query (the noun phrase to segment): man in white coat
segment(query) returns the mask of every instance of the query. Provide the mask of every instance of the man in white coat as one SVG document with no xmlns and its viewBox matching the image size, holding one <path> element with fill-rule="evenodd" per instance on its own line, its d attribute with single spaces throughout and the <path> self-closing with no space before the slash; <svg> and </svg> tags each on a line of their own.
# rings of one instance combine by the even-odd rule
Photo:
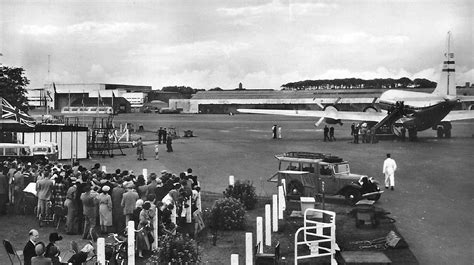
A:
<svg viewBox="0 0 474 265">
<path fill-rule="evenodd" d="M 394 190 L 394 174 L 397 168 L 397 166 L 395 160 L 390 157 L 392 156 L 388 153 L 383 165 L 383 172 L 385 175 L 385 187 L 387 190 L 390 186 L 391 190 Z"/>
</svg>

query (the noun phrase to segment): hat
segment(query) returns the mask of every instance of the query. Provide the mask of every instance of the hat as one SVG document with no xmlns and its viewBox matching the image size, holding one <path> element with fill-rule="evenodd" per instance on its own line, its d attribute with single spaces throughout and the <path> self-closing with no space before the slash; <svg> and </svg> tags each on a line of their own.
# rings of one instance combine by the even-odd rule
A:
<svg viewBox="0 0 474 265">
<path fill-rule="evenodd" d="M 162 169 L 161 174 L 165 174 L 168 173 L 167 170 L 163 170 Z"/>
<path fill-rule="evenodd" d="M 59 241 L 63 239 L 64 238 L 57 233 L 55 232 L 51 233 L 49 236 L 49 240 L 50 242 L 54 242 Z"/>
<path fill-rule="evenodd" d="M 45 248 L 44 243 L 40 242 L 41 243 L 37 243 L 35 247 L 35 252 L 37 256 L 39 256 L 43 255 L 44 251 L 45 253 Z"/>
<path fill-rule="evenodd" d="M 81 250 L 81 252 L 88 253 L 94 250 L 94 247 L 90 244 L 86 244 Z"/>
<path fill-rule="evenodd" d="M 102 187 L 102 191 L 107 192 L 111 189 L 110 188 L 108 185 L 106 185 Z"/>
<path fill-rule="evenodd" d="M 142 199 L 138 199 L 136 202 L 135 208 L 136 206 L 136 208 L 143 207 L 141 206 L 145 203 L 144 202 Z"/>
</svg>

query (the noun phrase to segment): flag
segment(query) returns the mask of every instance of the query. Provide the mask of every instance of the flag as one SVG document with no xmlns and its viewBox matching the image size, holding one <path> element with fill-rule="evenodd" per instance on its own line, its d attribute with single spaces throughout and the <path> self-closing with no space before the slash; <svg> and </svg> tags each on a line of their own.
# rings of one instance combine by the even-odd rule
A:
<svg viewBox="0 0 474 265">
<path fill-rule="evenodd" d="M 81 106 L 84 107 L 85 106 L 84 101 L 84 90 L 82 94 Z"/>
<path fill-rule="evenodd" d="M 34 118 L 33 118 L 19 109 L 11 105 L 6 99 L 2 98 L 1 101 L 2 119 L 7 119 L 12 118 L 16 120 L 18 122 L 26 125 L 32 127 L 34 127 L 34 122 L 35 122 Z"/>
</svg>

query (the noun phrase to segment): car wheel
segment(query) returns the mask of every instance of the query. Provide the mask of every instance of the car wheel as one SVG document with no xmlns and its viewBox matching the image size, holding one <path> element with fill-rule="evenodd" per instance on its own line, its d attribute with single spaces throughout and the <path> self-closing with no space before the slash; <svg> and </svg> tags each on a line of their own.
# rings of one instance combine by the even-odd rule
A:
<svg viewBox="0 0 474 265">
<path fill-rule="evenodd" d="M 360 191 L 354 188 L 350 188 L 346 190 L 344 194 L 346 201 L 351 205 L 355 205 L 356 202 L 360 200 L 361 196 L 361 195 Z"/>
</svg>

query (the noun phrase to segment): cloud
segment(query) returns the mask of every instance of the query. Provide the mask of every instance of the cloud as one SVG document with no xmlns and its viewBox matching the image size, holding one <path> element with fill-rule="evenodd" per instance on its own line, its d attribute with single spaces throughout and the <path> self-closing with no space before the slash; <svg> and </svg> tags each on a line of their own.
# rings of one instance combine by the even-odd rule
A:
<svg viewBox="0 0 474 265">
<path fill-rule="evenodd" d="M 227 63 L 228 59 L 236 53 L 250 48 L 250 44 L 244 42 L 226 43 L 212 40 L 210 41 L 205 41 L 186 43 L 175 45 L 156 45 L 148 44 L 139 46 L 139 48 L 132 50 L 128 53 L 128 62 L 136 64 L 153 64 L 161 70 L 173 69 L 185 67 L 196 68 L 194 67 L 212 68 L 218 65 Z"/>
<path fill-rule="evenodd" d="M 260 5 L 228 8 L 230 7 L 217 8 L 217 12 L 221 15 L 231 17 L 247 17 L 260 16 L 270 14 L 273 16 L 279 16 L 283 14 L 290 14 L 291 16 L 295 15 L 299 16 L 303 15 L 308 14 L 314 15 L 314 13 L 320 11 L 328 9 L 336 9 L 339 5 L 332 3 L 326 3 L 320 2 L 316 3 L 310 2 L 292 1 L 290 0 L 289 3 L 282 3 L 277 0 L 264 4 Z"/>
<path fill-rule="evenodd" d="M 400 45 L 405 43 L 409 41 L 409 37 L 401 35 L 394 35 L 376 36 L 363 32 L 356 32 L 352 33 L 349 33 L 337 35 L 329 35 L 321 34 L 309 36 L 318 44 L 321 45 L 337 45 L 364 44 L 368 43 L 375 44 L 396 44 Z"/>
<path fill-rule="evenodd" d="M 21 27 L 20 32 L 21 34 L 39 37 L 55 36 L 66 39 L 74 39 L 78 41 L 89 43 L 108 43 L 117 41 L 128 36 L 133 33 L 154 30 L 156 26 L 144 23 L 111 22 L 105 23 L 90 21 L 80 23 L 62 26 L 40 25 L 25 25 Z"/>
<path fill-rule="evenodd" d="M 20 34 L 36 36 L 48 36 L 56 34 L 61 30 L 59 27 L 50 25 L 41 25 L 43 26 L 35 25 L 26 25 L 22 27 L 21 27 L 19 33 L 20 31 Z"/>
</svg>

